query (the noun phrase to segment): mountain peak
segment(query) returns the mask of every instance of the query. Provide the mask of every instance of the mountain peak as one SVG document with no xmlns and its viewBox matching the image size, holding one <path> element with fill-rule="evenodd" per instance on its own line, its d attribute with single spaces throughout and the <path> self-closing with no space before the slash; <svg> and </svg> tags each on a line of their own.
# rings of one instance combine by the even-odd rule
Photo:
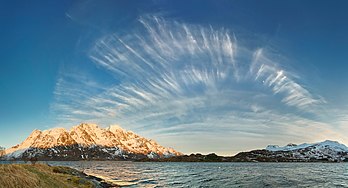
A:
<svg viewBox="0 0 348 188">
<path fill-rule="evenodd" d="M 33 130 L 31 134 L 30 134 L 28 138 L 31 137 L 35 137 L 40 134 L 42 133 L 42 131 L 37 129 L 36 129 L 34 130 Z"/>
<path fill-rule="evenodd" d="M 96 124 L 92 123 L 80 123 L 79 125 L 75 126 L 73 126 L 73 128 L 77 128 L 88 129 L 97 129 L 100 127 Z"/>
<path fill-rule="evenodd" d="M 333 145 L 341 144 L 337 141 L 330 140 L 326 140 L 322 142 L 318 142 L 320 143 L 323 144 L 335 144 Z"/>
<path fill-rule="evenodd" d="M 44 135 L 48 135 L 53 136 L 56 140 L 62 133 L 66 133 L 68 131 L 64 128 L 63 128 L 58 127 L 54 128 L 42 131 L 40 132 Z"/>
<path fill-rule="evenodd" d="M 116 132 L 117 130 L 126 132 L 127 131 L 118 125 L 114 124 L 115 125 L 110 125 L 108 128 L 108 130 L 112 132 Z"/>
</svg>

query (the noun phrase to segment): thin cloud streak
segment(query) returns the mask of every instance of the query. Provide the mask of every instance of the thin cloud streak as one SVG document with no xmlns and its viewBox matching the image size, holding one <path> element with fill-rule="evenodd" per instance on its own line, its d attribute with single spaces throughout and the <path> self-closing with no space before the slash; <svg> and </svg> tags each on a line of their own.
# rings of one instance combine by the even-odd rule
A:
<svg viewBox="0 0 348 188">
<path fill-rule="evenodd" d="M 267 87 L 271 88 L 274 94 L 283 94 L 284 96 L 282 100 L 285 104 L 290 106 L 294 106 L 303 110 L 312 111 L 311 109 L 315 108 L 319 105 L 325 104 L 327 102 L 320 96 L 315 96 L 302 86 L 298 83 L 291 77 L 291 73 L 289 73 L 282 69 L 278 67 L 276 62 L 268 58 L 264 53 L 262 49 L 259 49 L 254 53 L 253 62 L 250 68 L 250 72 L 255 76 L 255 80 L 263 81 L 261 82 Z"/>
</svg>

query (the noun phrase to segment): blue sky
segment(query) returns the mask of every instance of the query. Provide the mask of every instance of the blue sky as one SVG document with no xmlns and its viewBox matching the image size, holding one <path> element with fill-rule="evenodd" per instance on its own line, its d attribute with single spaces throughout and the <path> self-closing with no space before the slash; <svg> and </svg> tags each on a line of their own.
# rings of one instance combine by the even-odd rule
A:
<svg viewBox="0 0 348 188">
<path fill-rule="evenodd" d="M 111 124 L 118 124 L 139 134 L 156 140 L 160 143 L 186 153 L 195 152 L 209 153 L 214 152 L 225 155 L 233 154 L 239 151 L 263 147 L 268 144 L 286 144 L 290 142 L 312 142 L 330 139 L 348 144 L 348 138 L 344 133 L 348 131 L 348 77 L 346 73 L 348 69 L 348 16 L 346 12 L 348 3 L 344 1 L 242 1 L 63 1 L 1 2 L 0 15 L 1 62 L 0 75 L 0 145 L 9 147 L 22 141 L 35 129 L 46 129 L 60 126 L 68 128 L 81 122 L 94 122 L 105 128 Z"/>
</svg>

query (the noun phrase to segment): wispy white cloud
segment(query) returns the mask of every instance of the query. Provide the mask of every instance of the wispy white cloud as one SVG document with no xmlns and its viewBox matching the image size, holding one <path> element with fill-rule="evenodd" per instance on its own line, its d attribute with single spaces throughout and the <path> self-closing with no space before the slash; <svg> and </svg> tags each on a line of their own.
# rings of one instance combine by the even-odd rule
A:
<svg viewBox="0 0 348 188">
<path fill-rule="evenodd" d="M 290 106 L 294 106 L 303 110 L 311 111 L 319 105 L 326 103 L 322 96 L 312 94 L 309 90 L 304 87 L 294 80 L 291 73 L 279 67 L 279 65 L 276 61 L 269 58 L 265 55 L 262 49 L 259 49 L 255 51 L 252 64 L 250 67 L 250 73 L 254 76 L 255 80 L 259 80 L 266 86 L 272 89 L 274 94 L 283 94 L 282 102 Z"/>
<path fill-rule="evenodd" d="M 301 131 L 311 131 L 309 135 L 302 135 L 304 140 L 312 136 L 317 139 L 326 131 L 330 130 L 328 125 L 319 121 L 303 116 L 301 112 L 310 113 L 316 116 L 317 110 L 312 110 L 326 103 L 321 96 L 314 93 L 307 87 L 301 84 L 301 77 L 294 77 L 295 73 L 289 71 L 285 68 L 274 58 L 263 50 L 254 51 L 238 45 L 236 37 L 232 32 L 222 29 L 185 24 L 173 21 L 167 21 L 162 18 L 154 16 L 146 16 L 139 19 L 139 23 L 143 26 L 143 30 L 138 30 L 121 37 L 116 34 L 105 36 L 96 42 L 88 55 L 93 62 L 113 80 L 105 83 L 89 74 L 75 74 L 75 72 L 62 72 L 57 82 L 55 92 L 55 101 L 51 106 L 52 111 L 60 122 L 75 123 L 82 121 L 92 121 L 102 123 L 118 123 L 130 129 L 152 136 L 166 135 L 173 138 L 181 138 L 187 134 L 204 133 L 208 138 L 215 134 L 222 138 L 233 137 L 240 139 L 240 134 L 247 138 L 274 138 L 279 137 L 303 138 L 296 135 Z M 312 131 L 316 127 L 316 131 Z"/>
</svg>

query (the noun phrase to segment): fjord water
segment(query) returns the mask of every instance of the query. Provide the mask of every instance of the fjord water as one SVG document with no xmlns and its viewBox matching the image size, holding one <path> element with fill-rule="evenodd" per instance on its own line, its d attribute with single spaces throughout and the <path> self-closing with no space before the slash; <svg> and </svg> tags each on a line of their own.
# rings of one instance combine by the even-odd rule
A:
<svg viewBox="0 0 348 188">
<path fill-rule="evenodd" d="M 117 184 L 122 186 L 139 187 L 348 187 L 348 163 L 189 163 L 179 162 L 165 163 L 137 162 L 95 161 L 78 161 L 74 162 L 47 162 L 52 165 L 58 165 L 69 166 L 77 169 L 84 170 L 87 174 L 98 175 L 110 180 Z"/>
</svg>

